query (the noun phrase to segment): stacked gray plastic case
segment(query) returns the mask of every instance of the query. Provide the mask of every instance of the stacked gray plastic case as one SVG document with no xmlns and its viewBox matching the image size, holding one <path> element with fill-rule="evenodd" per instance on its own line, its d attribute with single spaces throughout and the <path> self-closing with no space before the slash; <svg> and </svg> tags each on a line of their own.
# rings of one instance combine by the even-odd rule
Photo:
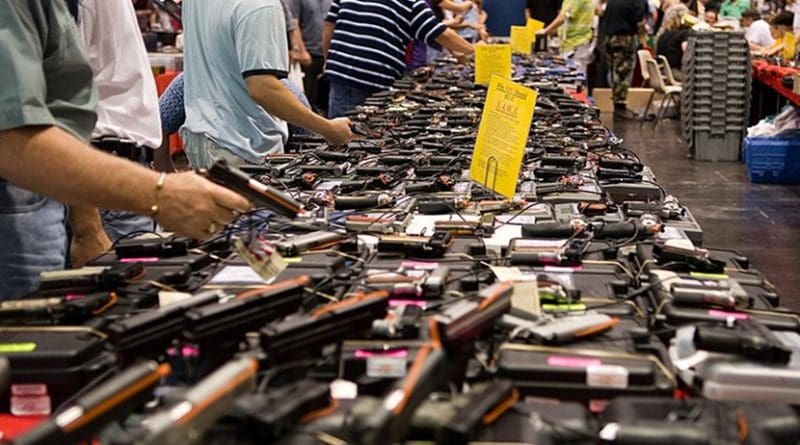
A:
<svg viewBox="0 0 800 445">
<path fill-rule="evenodd" d="M 695 159 L 711 161 L 734 161 L 739 160 L 742 140 L 749 122 L 752 70 L 748 45 L 743 32 L 701 32 L 693 31 L 690 35 L 682 64 L 684 75 L 681 102 L 681 120 L 682 134 Z"/>
</svg>

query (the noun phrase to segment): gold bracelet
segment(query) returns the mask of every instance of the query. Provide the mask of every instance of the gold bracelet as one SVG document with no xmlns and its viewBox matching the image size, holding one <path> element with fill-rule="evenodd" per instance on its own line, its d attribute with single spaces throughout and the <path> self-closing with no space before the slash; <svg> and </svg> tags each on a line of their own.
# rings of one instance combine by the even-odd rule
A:
<svg viewBox="0 0 800 445">
<path fill-rule="evenodd" d="M 167 175 L 168 173 L 162 172 L 159 177 L 156 183 L 156 192 L 155 203 L 151 206 L 150 210 L 150 214 L 151 218 L 155 218 L 159 212 L 158 197 L 161 191 L 164 187 Z"/>
</svg>

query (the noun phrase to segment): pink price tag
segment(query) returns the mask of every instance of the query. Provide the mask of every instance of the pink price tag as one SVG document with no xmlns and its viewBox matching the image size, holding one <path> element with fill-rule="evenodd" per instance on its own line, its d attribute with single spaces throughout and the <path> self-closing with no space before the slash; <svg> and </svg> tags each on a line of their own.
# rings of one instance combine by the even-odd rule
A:
<svg viewBox="0 0 800 445">
<path fill-rule="evenodd" d="M 585 368 L 589 366 L 597 366 L 602 365 L 602 361 L 598 359 L 587 358 L 574 356 L 552 356 L 547 358 L 547 364 L 551 366 L 578 368 Z"/>
<path fill-rule="evenodd" d="M 144 257 L 140 258 L 124 258 L 119 260 L 120 263 L 153 263 L 158 262 L 161 260 L 157 257 Z"/>
<path fill-rule="evenodd" d="M 377 357 L 400 358 L 408 358 L 408 349 L 393 349 L 391 350 L 382 351 L 368 350 L 355 350 L 355 357 L 359 359 L 365 359 Z"/>
<path fill-rule="evenodd" d="M 411 306 L 416 306 L 420 307 L 424 309 L 427 307 L 427 301 L 421 300 L 394 299 L 388 300 L 388 304 L 390 307 Z"/>
<path fill-rule="evenodd" d="M 748 320 L 750 316 L 744 313 L 734 312 L 730 312 L 718 310 L 709 310 L 708 315 L 715 318 L 719 318 L 726 319 L 730 317 L 734 318 L 736 320 Z"/>
<path fill-rule="evenodd" d="M 439 262 L 435 262 L 413 261 L 406 260 L 402 261 L 400 266 L 402 269 L 421 270 L 435 270 L 439 266 Z"/>
</svg>

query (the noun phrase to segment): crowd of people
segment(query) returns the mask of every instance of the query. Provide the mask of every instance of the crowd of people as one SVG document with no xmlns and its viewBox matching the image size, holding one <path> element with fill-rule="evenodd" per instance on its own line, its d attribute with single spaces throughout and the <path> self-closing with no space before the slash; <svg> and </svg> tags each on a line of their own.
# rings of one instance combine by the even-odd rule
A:
<svg viewBox="0 0 800 445">
<path fill-rule="evenodd" d="M 221 158 L 232 164 L 259 163 L 270 153 L 281 152 L 292 131 L 312 131 L 333 144 L 344 144 L 355 138 L 345 115 L 371 95 L 390 87 L 407 69 L 420 66 L 446 52 L 464 60 L 489 36 L 485 6 L 481 0 L 183 0 L 181 24 L 173 17 L 146 15 L 149 26 L 183 28 L 185 74 L 176 78 L 159 101 L 140 29 L 143 16 L 136 13 L 133 0 L 5 0 L 0 11 L 0 60 L 5 68 L 0 74 L 4 87 L 0 95 L 0 233 L 6 247 L 0 251 L 0 294 L 9 298 L 34 290 L 41 271 L 82 265 L 129 233 L 167 228 L 202 240 L 250 208 L 245 199 L 190 172 L 172 173 L 164 136 L 180 130 L 190 167 L 202 170 Z M 681 63 L 675 49 L 684 44 L 687 25 L 702 20 L 713 26 L 733 18 L 745 28 L 754 51 L 770 54 L 780 51 L 784 34 L 799 27 L 793 13 L 797 0 L 781 5 L 754 5 L 747 0 L 605 0 L 528 0 L 521 22 L 530 17 L 544 23 L 543 35 L 558 36 L 560 52 L 586 71 L 593 61 L 597 72 L 611 80 L 615 117 L 634 117 L 625 104 L 637 49 L 652 35 L 671 63 Z M 303 72 L 302 87 L 286 80 L 294 64 Z"/>
</svg>

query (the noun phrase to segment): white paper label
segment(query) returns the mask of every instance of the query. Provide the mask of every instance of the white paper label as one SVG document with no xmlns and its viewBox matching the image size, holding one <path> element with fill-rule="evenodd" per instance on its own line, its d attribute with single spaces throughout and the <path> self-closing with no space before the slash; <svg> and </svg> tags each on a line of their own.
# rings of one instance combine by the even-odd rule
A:
<svg viewBox="0 0 800 445">
<path fill-rule="evenodd" d="M 621 366 L 613 365 L 604 365 L 591 365 L 586 367 L 586 381 L 588 386 L 593 387 L 616 388 L 627 388 L 629 373 L 627 369 Z"/>
<path fill-rule="evenodd" d="M 249 266 L 226 266 L 210 280 L 209 284 L 263 284 L 265 281 Z"/>
<path fill-rule="evenodd" d="M 177 292 L 159 291 L 158 297 L 159 299 L 159 307 L 163 307 L 183 301 L 190 299 L 193 295 L 189 293 Z"/>
<path fill-rule="evenodd" d="M 11 386 L 10 409 L 11 414 L 17 416 L 45 415 L 50 415 L 52 410 L 50 397 L 47 388 L 46 384 L 17 384 Z"/>
<path fill-rule="evenodd" d="M 406 376 L 406 359 L 402 357 L 391 357 L 378 355 L 367 358 L 366 362 L 367 368 L 367 376 L 377 378 L 401 378 Z"/>
<path fill-rule="evenodd" d="M 339 379 L 333 381 L 330 386 L 330 393 L 332 398 L 336 400 L 351 400 L 357 398 L 358 394 L 358 387 L 356 383 L 345 380 Z"/>
</svg>

